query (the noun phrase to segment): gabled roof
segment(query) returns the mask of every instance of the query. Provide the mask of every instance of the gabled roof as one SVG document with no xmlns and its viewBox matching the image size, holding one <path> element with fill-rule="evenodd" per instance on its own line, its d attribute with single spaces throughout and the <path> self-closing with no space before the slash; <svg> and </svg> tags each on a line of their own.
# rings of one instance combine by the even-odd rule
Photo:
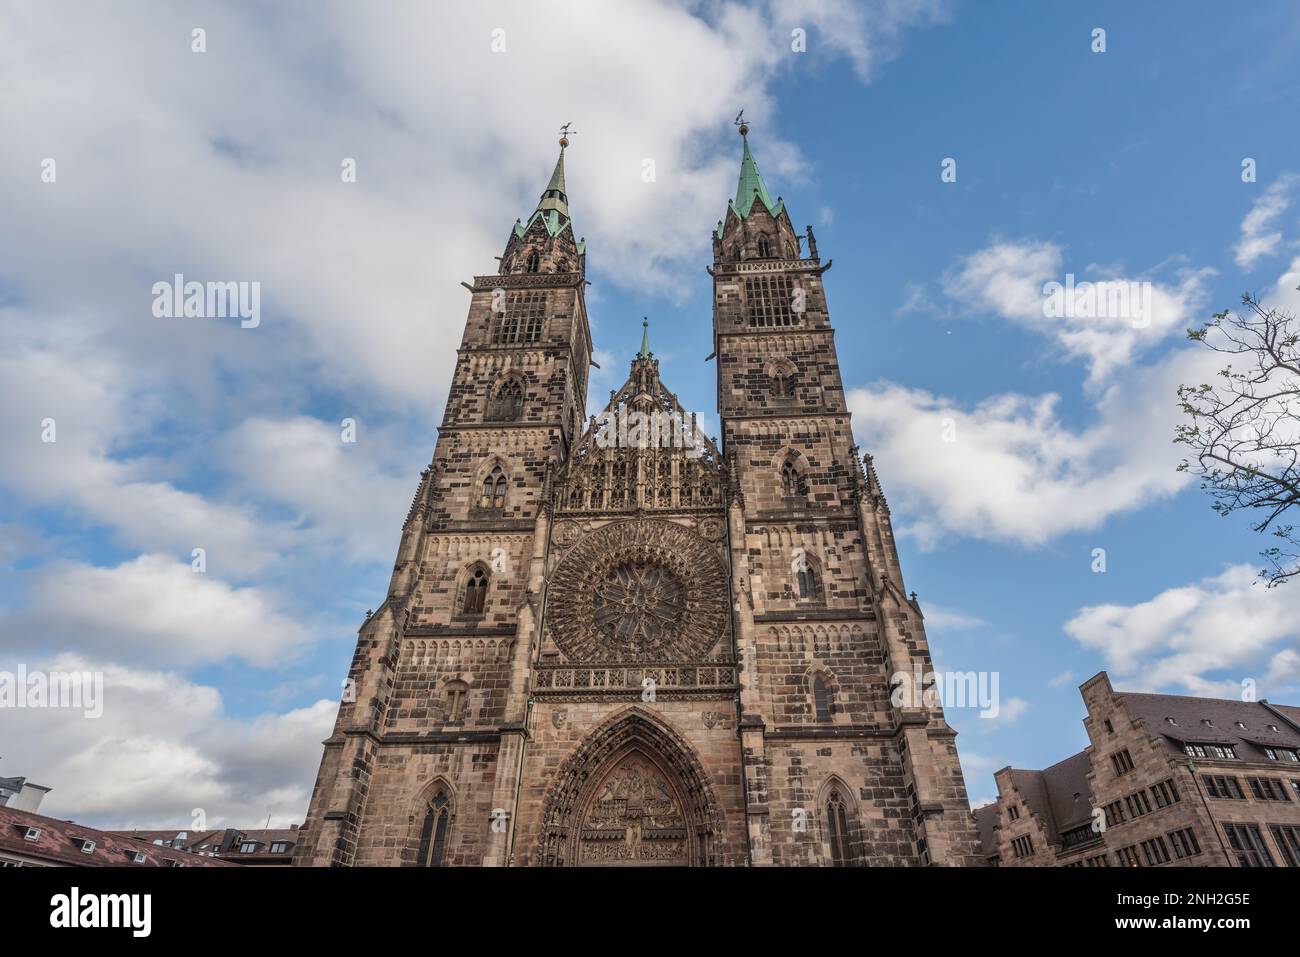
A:
<svg viewBox="0 0 1300 957">
<path fill-rule="evenodd" d="M 1021 794 L 1030 811 L 1042 822 L 1052 843 L 1059 843 L 1061 832 L 1088 821 L 1091 817 L 1092 795 L 1087 778 L 1090 768 L 1089 754 L 1085 749 L 1044 770 L 1011 769 L 1010 774 L 1014 785 Z"/>
<path fill-rule="evenodd" d="M 996 802 L 977 809 L 973 811 L 982 854 L 986 858 L 999 857 L 999 850 L 995 830 L 999 817 L 999 806 Z"/>
<path fill-rule="evenodd" d="M 1273 746 L 1300 750 L 1300 729 L 1288 720 L 1297 709 L 1285 706 L 1270 706 L 1261 702 L 1145 693 L 1117 692 L 1116 697 L 1134 718 L 1144 720 L 1148 732 L 1182 743 L 1213 743 L 1234 745 L 1242 757 L 1263 760 L 1262 748 Z"/>
<path fill-rule="evenodd" d="M 0 854 L 37 859 L 53 864 L 72 866 L 205 866 L 234 866 L 225 861 L 152 844 L 146 841 L 0 805 Z M 29 827 L 39 829 L 39 838 L 33 842 L 24 838 Z M 83 842 L 94 841 L 94 850 L 88 854 L 82 850 Z M 136 864 L 135 857 L 139 853 L 144 854 L 144 861 Z"/>
</svg>

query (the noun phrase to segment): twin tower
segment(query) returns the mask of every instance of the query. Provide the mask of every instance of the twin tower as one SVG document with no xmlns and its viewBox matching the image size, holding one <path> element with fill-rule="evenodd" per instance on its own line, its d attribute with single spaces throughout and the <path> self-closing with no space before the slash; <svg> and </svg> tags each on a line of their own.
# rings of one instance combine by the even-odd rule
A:
<svg viewBox="0 0 1300 957">
<path fill-rule="evenodd" d="M 647 441 L 606 425 L 612 416 L 689 420 L 645 341 L 599 421 L 586 415 L 593 348 L 585 300 L 586 247 L 574 232 L 565 183 L 564 148 L 535 211 L 512 229 L 496 274 L 476 277 L 443 423 L 405 522 L 387 597 L 361 627 L 333 734 L 328 738 L 294 864 L 419 866 L 736 865 L 918 866 L 978 864 L 975 833 L 951 727 L 924 696 L 891 694 L 891 678 L 932 670 L 920 609 L 905 591 L 885 500 L 872 465 L 854 446 L 824 289 L 825 272 L 811 228 L 798 234 L 782 199 L 771 196 L 744 140 L 737 194 L 713 233 L 713 345 L 722 441 Z"/>
</svg>

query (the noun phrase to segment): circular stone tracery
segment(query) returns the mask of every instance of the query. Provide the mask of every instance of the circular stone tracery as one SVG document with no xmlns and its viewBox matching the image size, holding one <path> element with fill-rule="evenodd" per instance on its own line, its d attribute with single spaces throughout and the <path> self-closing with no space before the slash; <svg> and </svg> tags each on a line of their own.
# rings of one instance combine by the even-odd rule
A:
<svg viewBox="0 0 1300 957">
<path fill-rule="evenodd" d="M 726 580 L 720 560 L 698 535 L 675 523 L 638 520 L 606 525 L 579 541 L 564 557 L 551 578 L 547 599 L 550 631 L 560 648 L 574 661 L 621 660 L 656 661 L 701 659 L 720 637 L 725 621 Z"/>
</svg>

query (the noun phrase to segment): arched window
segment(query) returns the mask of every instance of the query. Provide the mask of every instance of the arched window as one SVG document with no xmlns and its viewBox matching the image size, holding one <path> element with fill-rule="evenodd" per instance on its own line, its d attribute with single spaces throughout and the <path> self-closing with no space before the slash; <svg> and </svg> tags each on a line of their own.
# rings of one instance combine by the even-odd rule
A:
<svg viewBox="0 0 1300 957">
<path fill-rule="evenodd" d="M 823 674 L 817 674 L 814 678 L 812 690 L 816 720 L 820 722 L 828 722 L 832 721 L 830 707 L 830 692 Z"/>
<path fill-rule="evenodd" d="M 479 566 L 475 568 L 466 585 L 463 607 L 463 614 L 482 614 L 484 610 L 488 583 L 488 577 L 483 567 Z"/>
<path fill-rule="evenodd" d="M 818 598 L 820 593 L 816 574 L 810 565 L 804 561 L 797 573 L 797 579 L 798 599 L 803 600 L 813 600 Z"/>
<path fill-rule="evenodd" d="M 503 468 L 498 464 L 484 477 L 479 503 L 479 507 L 483 509 L 503 509 L 505 505 L 507 481 Z"/>
<path fill-rule="evenodd" d="M 461 681 L 451 681 L 445 687 L 444 692 L 447 718 L 448 722 L 459 722 L 464 720 L 468 699 L 468 685 Z"/>
<path fill-rule="evenodd" d="M 773 372 L 770 377 L 771 385 L 771 390 L 774 397 L 790 397 L 793 393 L 793 376 L 788 370 L 782 369 L 778 369 Z"/>
<path fill-rule="evenodd" d="M 827 802 L 826 811 L 827 828 L 831 849 L 831 864 L 838 867 L 855 866 L 857 862 L 856 855 L 849 826 L 845 800 L 837 788 L 831 792 Z"/>
<path fill-rule="evenodd" d="M 439 793 L 429 803 L 422 828 L 419 852 L 419 866 L 434 867 L 444 866 L 449 826 L 450 808 L 446 794 Z"/>
<path fill-rule="evenodd" d="M 781 468 L 781 483 L 783 494 L 788 497 L 807 496 L 807 485 L 804 477 L 797 468 L 793 458 L 787 458 Z"/>
<path fill-rule="evenodd" d="M 531 273 L 535 273 L 539 272 L 540 266 L 540 257 L 538 251 L 534 250 L 529 253 L 526 262 L 526 272 Z"/>
<path fill-rule="evenodd" d="M 569 266 L 567 257 L 560 256 L 557 260 L 555 266 L 557 273 L 563 273 L 569 271 Z"/>
<path fill-rule="evenodd" d="M 757 253 L 759 258 L 770 258 L 771 254 L 771 245 L 769 239 L 765 236 L 759 236 L 757 243 Z"/>
<path fill-rule="evenodd" d="M 522 415 L 524 396 L 522 383 L 517 378 L 508 378 L 499 388 L 490 406 L 488 418 L 494 421 L 517 421 Z"/>
<path fill-rule="evenodd" d="M 788 241 L 785 244 L 785 257 L 788 259 L 796 259 L 797 257 L 795 253 L 793 245 Z"/>
</svg>

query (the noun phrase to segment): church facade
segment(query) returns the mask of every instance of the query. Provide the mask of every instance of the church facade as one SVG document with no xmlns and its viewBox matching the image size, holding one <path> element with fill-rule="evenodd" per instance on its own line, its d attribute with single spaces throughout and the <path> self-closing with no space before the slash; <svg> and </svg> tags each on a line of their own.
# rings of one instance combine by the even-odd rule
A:
<svg viewBox="0 0 1300 957">
<path fill-rule="evenodd" d="M 512 229 L 497 273 L 476 277 L 443 423 L 406 519 L 387 597 L 361 628 L 334 731 L 328 739 L 293 863 L 304 866 L 775 865 L 891 866 L 965 865 L 981 863 L 952 729 L 925 696 L 891 695 L 891 676 L 932 670 L 920 607 L 906 594 L 885 499 L 872 463 L 854 446 L 824 287 L 825 272 L 811 227 L 797 234 L 782 199 L 772 200 L 742 128 L 743 151 L 737 195 L 712 233 L 713 341 L 721 446 L 702 435 L 661 376 L 647 338 L 600 416 L 586 417 L 593 348 L 585 303 L 585 244 L 574 235 L 564 176 L 564 148 L 536 210 Z"/>
</svg>

